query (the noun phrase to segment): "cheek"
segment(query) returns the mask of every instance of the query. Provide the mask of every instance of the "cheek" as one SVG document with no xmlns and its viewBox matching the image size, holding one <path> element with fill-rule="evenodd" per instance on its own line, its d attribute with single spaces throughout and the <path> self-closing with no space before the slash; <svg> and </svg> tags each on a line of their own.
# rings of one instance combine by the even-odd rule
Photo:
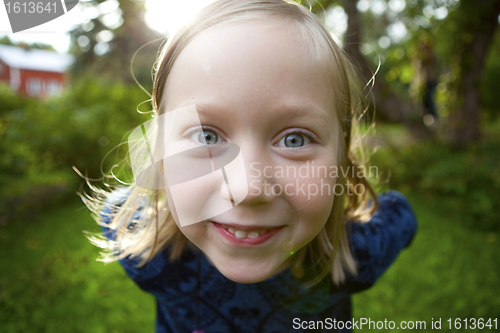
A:
<svg viewBox="0 0 500 333">
<path fill-rule="evenodd" d="M 330 164 L 326 162 L 321 164 L 316 163 L 307 168 L 308 174 L 304 167 L 302 174 L 297 174 L 296 178 L 287 178 L 284 183 L 288 184 L 287 188 L 286 199 L 295 212 L 296 220 L 296 224 L 292 242 L 300 247 L 304 246 L 314 238 L 322 230 L 328 219 L 332 210 L 334 198 L 336 179 L 336 167 L 334 163 Z"/>
<path fill-rule="evenodd" d="M 205 222 L 197 223 L 188 226 L 182 227 L 179 221 L 178 215 L 174 205 L 173 204 L 172 195 L 170 191 L 167 186 L 166 194 L 167 202 L 170 210 L 177 226 L 187 239 L 199 247 L 202 246 L 203 242 L 207 240 L 203 237 L 206 237 L 206 230 L 207 226 Z"/>
<path fill-rule="evenodd" d="M 283 188 L 283 194 L 294 210 L 303 214 L 311 214 L 317 217 L 328 216 L 330 213 L 336 188 L 336 183 L 337 177 L 335 164 L 324 163 L 319 165 L 315 163 L 305 168 L 299 169 L 295 177 L 288 177 L 281 182 L 280 188 Z"/>
</svg>

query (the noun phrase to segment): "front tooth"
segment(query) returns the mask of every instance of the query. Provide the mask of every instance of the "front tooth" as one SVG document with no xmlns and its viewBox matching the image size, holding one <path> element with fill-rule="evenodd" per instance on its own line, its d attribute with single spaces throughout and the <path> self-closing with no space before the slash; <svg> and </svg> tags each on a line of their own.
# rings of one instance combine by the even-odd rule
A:
<svg viewBox="0 0 500 333">
<path fill-rule="evenodd" d="M 257 238 L 259 237 L 259 233 L 257 232 L 251 232 L 248 234 L 248 238 L 253 239 Z"/>
<path fill-rule="evenodd" d="M 232 228 L 228 228 L 228 231 L 233 234 L 235 234 L 235 230 Z"/>
<path fill-rule="evenodd" d="M 242 239 L 247 237 L 247 233 L 246 232 L 241 230 L 237 230 L 235 233 L 236 238 Z"/>
</svg>

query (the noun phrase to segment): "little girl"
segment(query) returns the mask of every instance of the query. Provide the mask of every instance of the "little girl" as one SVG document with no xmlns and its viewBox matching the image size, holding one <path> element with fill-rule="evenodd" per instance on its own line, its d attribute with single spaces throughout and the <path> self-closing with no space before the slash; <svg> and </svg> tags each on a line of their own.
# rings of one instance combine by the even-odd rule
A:
<svg viewBox="0 0 500 333">
<path fill-rule="evenodd" d="M 136 183 L 109 193 L 100 191 L 92 198 L 84 198 L 103 229 L 104 238 L 92 240 L 107 250 L 103 261 L 119 260 L 129 276 L 143 289 L 153 294 L 157 301 L 156 332 L 283 332 L 309 330 L 328 331 L 350 331 L 357 326 L 352 321 L 350 294 L 371 286 L 410 242 L 416 229 L 416 219 L 409 204 L 400 193 L 390 192 L 377 197 L 367 181 L 365 169 L 355 161 L 358 149 L 352 146 L 361 108 L 353 67 L 314 14 L 299 4 L 282 0 L 219 0 L 207 7 L 169 39 L 158 58 L 152 99 L 155 117 L 131 133 L 129 140 L 131 165 Z"/>
</svg>

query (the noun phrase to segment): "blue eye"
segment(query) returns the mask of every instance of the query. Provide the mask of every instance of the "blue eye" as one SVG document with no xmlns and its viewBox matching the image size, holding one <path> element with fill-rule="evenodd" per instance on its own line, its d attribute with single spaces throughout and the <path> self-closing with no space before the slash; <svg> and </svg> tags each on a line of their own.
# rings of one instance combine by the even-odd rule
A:
<svg viewBox="0 0 500 333">
<path fill-rule="evenodd" d="M 214 131 L 210 130 L 204 130 L 198 134 L 198 140 L 200 143 L 204 143 L 209 144 L 208 145 L 217 143 L 218 139 L 218 136 Z"/>
<path fill-rule="evenodd" d="M 199 129 L 195 131 L 190 135 L 191 139 L 197 143 L 211 145 L 221 143 L 223 141 L 215 131 L 210 129 L 204 128 L 206 129 Z"/>
<path fill-rule="evenodd" d="M 282 146 L 289 148 L 300 148 L 312 142 L 308 135 L 303 134 L 299 133 L 290 133 L 285 136 L 278 142 L 278 146 Z"/>
<path fill-rule="evenodd" d="M 290 147 L 300 147 L 304 145 L 304 140 L 305 142 L 304 136 L 300 134 L 290 134 L 285 137 L 285 146 Z"/>
</svg>

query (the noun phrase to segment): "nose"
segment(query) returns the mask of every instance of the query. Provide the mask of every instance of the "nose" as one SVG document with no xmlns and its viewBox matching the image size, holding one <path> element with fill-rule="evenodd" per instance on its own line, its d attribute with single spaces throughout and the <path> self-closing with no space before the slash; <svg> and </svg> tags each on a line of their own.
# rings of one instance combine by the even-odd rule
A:
<svg viewBox="0 0 500 333">
<path fill-rule="evenodd" d="M 276 196 L 273 191 L 273 179 L 272 172 L 269 171 L 272 167 L 271 159 L 264 149 L 250 145 L 240 146 L 240 155 L 231 163 L 227 165 L 224 169 L 226 175 L 227 183 L 222 185 L 221 190 L 221 194 L 225 199 L 234 201 L 234 205 L 247 205 L 249 206 L 263 204 L 267 204 L 273 202 Z"/>
</svg>

